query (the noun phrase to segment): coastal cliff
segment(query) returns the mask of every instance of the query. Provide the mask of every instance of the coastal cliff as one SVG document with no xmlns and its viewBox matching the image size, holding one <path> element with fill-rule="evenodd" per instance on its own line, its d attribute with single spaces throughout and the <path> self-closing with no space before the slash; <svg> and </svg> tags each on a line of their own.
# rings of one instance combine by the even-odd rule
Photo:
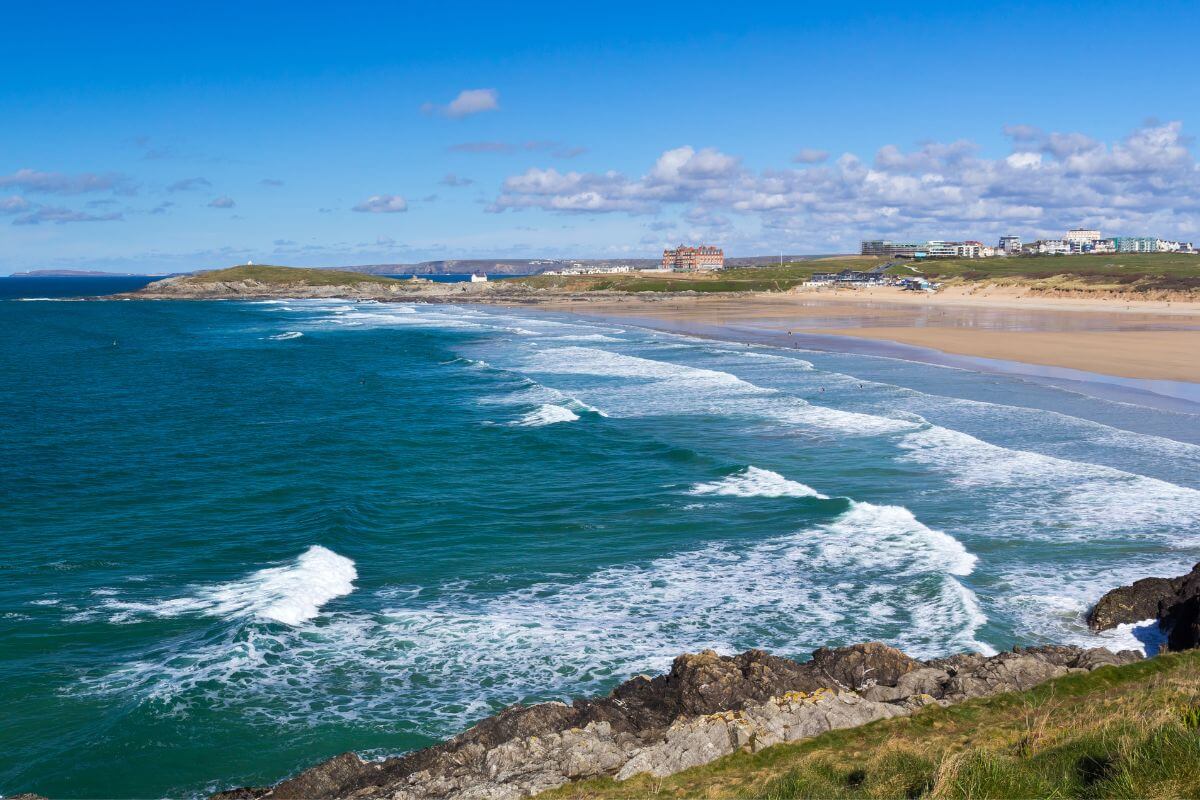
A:
<svg viewBox="0 0 1200 800">
<path fill-rule="evenodd" d="M 803 664 L 752 649 L 734 657 L 707 652 L 678 656 L 667 675 L 632 678 L 604 698 L 510 707 L 440 745 L 378 762 L 368 762 L 348 752 L 272 787 L 234 789 L 214 795 L 214 800 L 247 800 L 301 798 L 393 798 L 397 800 L 506 799 L 528 796 L 583 779 L 607 777 L 622 781 L 644 773 L 662 778 L 736 752 L 750 752 L 880 720 L 907 716 L 927 706 L 950 706 L 970 699 L 1032 688 L 1048 680 L 1139 660 L 1140 653 L 1058 646 L 1019 649 L 989 657 L 973 653 L 921 662 L 878 642 L 817 651 Z"/>
</svg>

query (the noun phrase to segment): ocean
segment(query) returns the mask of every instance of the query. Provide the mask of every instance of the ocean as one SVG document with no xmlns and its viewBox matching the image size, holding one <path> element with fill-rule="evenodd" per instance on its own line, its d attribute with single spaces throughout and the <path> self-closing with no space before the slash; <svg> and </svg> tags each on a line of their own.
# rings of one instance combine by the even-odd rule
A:
<svg viewBox="0 0 1200 800">
<path fill-rule="evenodd" d="M 1157 634 L 1147 626 L 1091 635 L 1081 615 L 1102 592 L 1141 576 L 1181 574 L 1200 558 L 1200 416 L 1103 399 L 1025 378 L 885 358 L 713 341 L 535 310 L 326 301 L 218 302 L 70 302 L 55 297 L 136 288 L 138 279 L 1 280 L 0 509 L 0 793 L 35 792 L 63 798 L 183 796 L 274 780 L 345 750 L 383 757 L 430 744 L 509 704 L 603 693 L 631 675 L 663 671 L 677 654 L 710 647 L 726 654 L 754 647 L 801 658 L 817 647 L 878 639 L 922 657 L 1041 643 L 1154 648 Z"/>
</svg>

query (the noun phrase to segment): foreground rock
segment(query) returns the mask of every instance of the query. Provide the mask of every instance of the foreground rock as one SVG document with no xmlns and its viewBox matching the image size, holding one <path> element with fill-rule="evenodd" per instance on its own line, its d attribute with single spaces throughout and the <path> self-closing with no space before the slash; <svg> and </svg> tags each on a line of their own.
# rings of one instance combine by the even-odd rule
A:
<svg viewBox="0 0 1200 800">
<path fill-rule="evenodd" d="M 502 800 L 527 796 L 579 779 L 608 775 L 623 780 L 643 772 L 662 777 L 740 750 L 752 751 L 890 717 L 902 716 L 931 703 L 948 704 L 1001 692 L 1026 690 L 1047 680 L 1109 664 L 1125 664 L 1142 658 L 1137 652 L 1054 646 L 1022 649 L 989 657 L 973 653 L 923 662 L 876 642 L 844 648 L 818 650 L 803 664 L 755 650 L 730 657 L 708 652 L 678 656 L 667 675 L 633 678 L 602 699 L 510 707 L 440 745 L 379 762 L 365 762 L 353 753 L 342 754 L 273 787 L 236 789 L 213 796 L 222 800 L 256 800 L 260 798 L 392 798 L 396 800 Z"/>
<path fill-rule="evenodd" d="M 1090 629 L 1098 631 L 1109 629 L 1121 624 L 1133 624 L 1149 619 L 1157 620 L 1161 629 L 1168 633 L 1167 649 L 1173 651 L 1192 649 L 1200 645 L 1200 564 L 1196 564 L 1188 574 L 1172 578 L 1145 578 L 1106 593 L 1089 612 L 1088 621 Z"/>
</svg>

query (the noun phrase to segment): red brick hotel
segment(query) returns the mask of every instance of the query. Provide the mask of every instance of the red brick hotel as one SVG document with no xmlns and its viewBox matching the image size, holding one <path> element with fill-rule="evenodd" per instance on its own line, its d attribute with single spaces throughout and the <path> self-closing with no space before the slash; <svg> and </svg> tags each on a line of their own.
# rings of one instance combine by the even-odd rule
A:
<svg viewBox="0 0 1200 800">
<path fill-rule="evenodd" d="M 724 265 L 724 257 L 722 249 L 715 247 L 702 245 L 697 247 L 689 247 L 681 245 L 675 249 L 664 250 L 661 268 L 679 271 L 692 271 L 700 269 L 722 269 Z"/>
</svg>

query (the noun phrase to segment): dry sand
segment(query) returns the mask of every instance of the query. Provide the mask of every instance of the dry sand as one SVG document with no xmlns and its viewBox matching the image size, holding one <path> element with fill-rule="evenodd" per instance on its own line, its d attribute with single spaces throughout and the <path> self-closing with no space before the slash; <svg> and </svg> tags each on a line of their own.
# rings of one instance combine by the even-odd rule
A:
<svg viewBox="0 0 1200 800">
<path fill-rule="evenodd" d="M 538 306 L 580 314 L 610 317 L 658 319 L 674 330 L 726 331 L 732 340 L 747 330 L 784 334 L 828 334 L 896 342 L 960 355 L 998 359 L 1132 378 L 1200 383 L 1200 301 L 1137 300 L 1126 297 L 1049 297 L 1010 288 L 953 289 L 933 295 L 878 287 L 864 290 L 811 291 L 777 294 L 671 297 L 612 297 L 543 303 Z"/>
</svg>

